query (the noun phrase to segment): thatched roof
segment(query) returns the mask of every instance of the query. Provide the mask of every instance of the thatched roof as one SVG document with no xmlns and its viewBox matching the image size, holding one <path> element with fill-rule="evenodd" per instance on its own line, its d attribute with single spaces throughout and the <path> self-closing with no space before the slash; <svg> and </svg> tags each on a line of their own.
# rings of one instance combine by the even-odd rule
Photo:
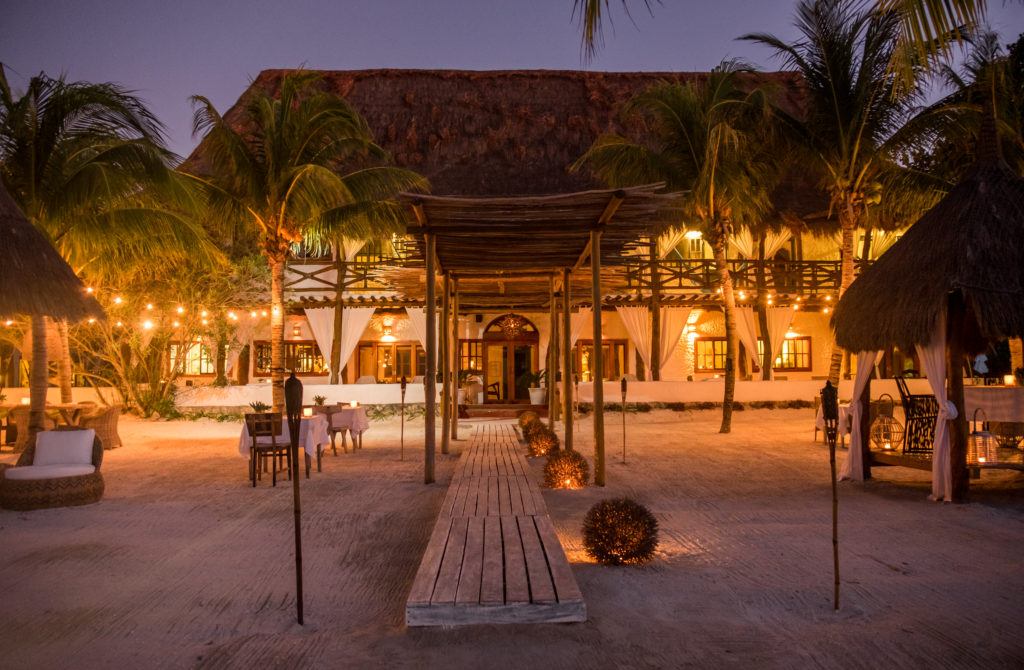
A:
<svg viewBox="0 0 1024 670">
<path fill-rule="evenodd" d="M 505 196 L 535 195 L 577 192 L 604 186 L 585 173 L 570 173 L 568 169 L 604 131 L 625 131 L 616 114 L 621 105 L 634 95 L 660 81 L 683 82 L 707 77 L 707 73 L 654 72 L 628 73 L 564 71 L 381 70 L 323 71 L 323 86 L 345 97 L 364 116 L 376 139 L 391 155 L 395 165 L 416 171 L 428 178 L 434 195 Z M 813 181 L 795 174 L 779 187 L 775 207 L 791 215 L 802 216 L 827 210 L 827 200 Z M 778 103 L 790 113 L 800 113 L 801 79 L 793 72 L 775 72 L 740 75 L 749 85 L 766 84 L 777 90 Z M 288 70 L 266 70 L 253 81 L 249 90 L 276 91 Z M 225 115 L 228 121 L 241 124 L 246 93 Z M 188 169 L 202 173 L 202 142 L 186 162 Z"/>
<path fill-rule="evenodd" d="M 1024 336 L 1024 179 L 1015 176 L 998 157 L 979 161 L 956 187 L 906 232 L 903 237 L 855 280 L 837 305 L 832 321 L 838 345 L 852 351 L 873 351 L 896 345 L 906 350 L 917 344 L 929 343 L 938 318 L 947 305 L 951 292 L 961 293 L 969 313 L 977 318 L 977 333 L 988 340 Z"/>
<path fill-rule="evenodd" d="M 89 316 L 103 317 L 103 312 L 98 303 L 86 293 L 84 285 L 71 268 L 46 239 L 25 217 L 4 187 L 0 183 L 0 315 L 7 317 L 18 315 L 43 315 L 77 322 Z"/>
</svg>

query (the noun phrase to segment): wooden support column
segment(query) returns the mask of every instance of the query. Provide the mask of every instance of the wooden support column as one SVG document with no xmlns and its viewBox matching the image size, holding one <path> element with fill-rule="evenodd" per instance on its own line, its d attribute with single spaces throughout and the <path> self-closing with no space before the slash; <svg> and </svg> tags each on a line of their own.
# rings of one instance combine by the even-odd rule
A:
<svg viewBox="0 0 1024 670">
<path fill-rule="evenodd" d="M 661 299 L 660 272 L 658 260 L 657 241 L 652 239 L 649 246 L 650 266 L 651 296 L 650 300 L 651 322 L 650 377 L 651 381 L 660 381 L 661 355 Z"/>
<path fill-rule="evenodd" d="M 861 437 L 861 446 L 860 444 L 862 458 L 864 479 L 867 480 L 871 478 L 870 429 L 871 423 L 870 409 L 871 399 L 871 381 L 874 371 L 872 370 L 865 385 L 859 401 L 861 404 L 860 431 Z"/>
<path fill-rule="evenodd" d="M 461 359 L 461 351 L 459 333 L 459 307 L 458 280 L 453 277 L 452 282 L 451 310 L 452 314 L 451 336 L 450 338 L 452 351 L 451 360 L 452 379 L 451 400 L 452 409 L 451 414 L 451 425 L 450 434 L 451 440 L 458 440 L 459 407 L 458 402 L 459 378 Z"/>
<path fill-rule="evenodd" d="M 555 280 L 553 274 L 549 279 L 549 340 L 547 354 L 545 363 L 547 390 L 548 418 L 548 427 L 554 431 L 557 405 L 555 381 L 557 362 L 557 313 L 555 297 Z"/>
<path fill-rule="evenodd" d="M 448 454 L 450 449 L 451 409 L 452 378 L 451 373 L 450 321 L 451 313 L 451 279 L 448 273 L 443 274 L 442 313 L 440 331 L 440 352 L 442 375 L 442 388 L 441 397 L 442 409 L 441 414 L 442 430 L 441 454 Z"/>
<path fill-rule="evenodd" d="M 593 382 L 593 396 L 594 466 L 595 472 L 594 481 L 597 486 L 606 486 L 605 474 L 604 423 L 603 410 L 603 350 L 601 320 L 602 297 L 600 280 L 601 266 L 601 228 L 591 230 L 591 261 L 593 316 L 593 354 L 591 360 L 591 367 Z"/>
<path fill-rule="evenodd" d="M 963 370 L 966 355 L 964 343 L 967 315 L 966 308 L 962 296 L 958 291 L 949 296 L 947 336 L 947 399 L 955 405 L 958 414 L 957 418 L 949 421 L 950 456 L 952 489 L 951 501 L 955 503 L 964 503 L 968 501 L 969 493 L 969 474 L 967 463 L 968 426 L 964 398 Z"/>
<path fill-rule="evenodd" d="M 436 240 L 432 233 L 424 233 L 425 251 L 425 279 L 426 283 L 425 296 L 426 360 L 426 369 L 424 379 L 425 411 L 425 442 L 424 483 L 429 484 L 435 482 L 435 428 L 437 357 L 436 302 L 435 277 L 436 271 L 435 262 Z"/>
<path fill-rule="evenodd" d="M 570 269 L 566 268 L 563 271 L 562 300 L 563 317 L 562 324 L 562 380 L 563 402 L 564 443 L 566 449 L 573 450 L 573 388 L 572 365 L 571 328 L 571 281 Z"/>
</svg>

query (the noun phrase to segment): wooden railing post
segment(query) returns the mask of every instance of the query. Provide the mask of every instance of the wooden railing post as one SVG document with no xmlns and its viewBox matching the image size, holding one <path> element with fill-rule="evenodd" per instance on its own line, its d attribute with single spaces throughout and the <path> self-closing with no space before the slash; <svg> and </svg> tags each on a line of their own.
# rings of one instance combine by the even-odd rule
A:
<svg viewBox="0 0 1024 670">
<path fill-rule="evenodd" d="M 593 381 L 593 401 L 594 411 L 593 416 L 595 485 L 605 487 L 605 465 L 603 399 L 603 349 L 601 319 L 602 294 L 600 281 L 601 265 L 601 228 L 591 230 L 591 243 L 590 250 L 593 310 L 593 354 L 591 360 L 591 369 Z"/>
</svg>

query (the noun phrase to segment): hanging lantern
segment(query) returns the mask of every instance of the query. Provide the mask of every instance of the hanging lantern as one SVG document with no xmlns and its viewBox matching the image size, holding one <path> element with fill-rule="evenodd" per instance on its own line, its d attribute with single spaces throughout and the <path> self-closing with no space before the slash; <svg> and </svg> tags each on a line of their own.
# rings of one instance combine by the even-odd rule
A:
<svg viewBox="0 0 1024 670">
<path fill-rule="evenodd" d="M 903 445 L 905 430 L 902 424 L 893 417 L 895 403 L 892 397 L 886 393 L 878 399 L 878 413 L 871 425 L 869 437 L 873 450 L 887 452 L 894 452 L 901 449 Z M 884 397 L 888 397 L 888 408 L 885 404 Z"/>
<path fill-rule="evenodd" d="M 976 465 L 982 465 L 994 463 L 998 461 L 997 443 L 992 434 L 987 430 L 981 428 L 987 420 L 987 416 L 982 409 L 978 408 L 974 413 L 972 420 L 972 430 L 968 438 L 968 450 L 967 459 L 969 464 Z M 978 412 L 982 412 L 984 419 L 983 423 L 978 423 Z"/>
</svg>

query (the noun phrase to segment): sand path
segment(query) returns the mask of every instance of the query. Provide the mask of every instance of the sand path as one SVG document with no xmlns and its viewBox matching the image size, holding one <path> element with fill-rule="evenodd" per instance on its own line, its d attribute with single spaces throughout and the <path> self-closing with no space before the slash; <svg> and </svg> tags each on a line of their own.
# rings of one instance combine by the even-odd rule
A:
<svg viewBox="0 0 1024 670">
<path fill-rule="evenodd" d="M 403 605 L 447 484 L 454 457 L 439 457 L 439 484 L 421 484 L 421 420 L 407 425 L 407 461 L 398 462 L 398 422 L 374 424 L 362 452 L 325 458 L 325 471 L 303 485 L 307 626 L 293 624 L 291 486 L 249 488 L 244 460 L 237 455 L 238 425 L 210 422 L 148 422 L 126 419 L 121 433 L 127 446 L 106 455 L 107 495 L 102 503 L 84 508 L 0 514 L 0 668 L 198 667 L 209 668 L 304 667 L 673 668 L 677 667 L 968 668 L 1022 667 L 1024 659 L 1024 475 L 1008 472 L 985 473 L 969 506 L 937 505 L 926 501 L 927 474 L 899 469 L 878 470 L 875 482 L 842 486 L 843 607 L 832 613 L 827 450 L 811 441 L 810 410 L 738 412 L 732 435 L 718 436 L 716 412 L 630 414 L 629 463 L 621 465 L 619 414 L 608 415 L 609 487 L 543 494 L 588 604 L 587 624 L 405 630 Z M 649 505 L 662 523 L 662 553 L 649 567 L 613 569 L 590 564 L 580 546 L 579 522 L 589 505 L 602 497 L 626 494 Z M 579 449 L 589 456 L 589 422 L 578 423 Z"/>
</svg>

